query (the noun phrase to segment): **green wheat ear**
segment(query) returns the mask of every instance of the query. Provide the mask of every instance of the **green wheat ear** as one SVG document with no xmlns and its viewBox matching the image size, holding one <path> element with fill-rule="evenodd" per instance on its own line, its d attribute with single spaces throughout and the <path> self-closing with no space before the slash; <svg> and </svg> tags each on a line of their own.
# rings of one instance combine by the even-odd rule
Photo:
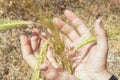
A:
<svg viewBox="0 0 120 80">
<path fill-rule="evenodd" d="M 82 42 L 79 43 L 74 49 L 74 51 L 78 50 L 79 48 L 92 42 L 95 42 L 97 40 L 95 36 L 93 36 L 87 39 Z M 115 29 L 108 31 L 107 34 L 108 39 L 112 39 L 116 36 L 120 34 L 120 28 L 115 28 Z"/>
<path fill-rule="evenodd" d="M 40 53 L 39 54 L 37 63 L 32 76 L 31 80 L 38 80 L 40 79 L 38 78 L 43 79 L 43 77 L 40 70 L 40 66 L 43 62 L 46 54 L 47 52 L 47 46 L 49 43 L 49 41 L 45 41 L 41 47 Z"/>
<path fill-rule="evenodd" d="M 0 30 L 4 30 L 16 27 L 27 24 L 32 24 L 33 22 L 28 21 L 16 20 L 11 21 L 13 20 L 10 21 L 6 19 L 0 19 Z"/>
</svg>

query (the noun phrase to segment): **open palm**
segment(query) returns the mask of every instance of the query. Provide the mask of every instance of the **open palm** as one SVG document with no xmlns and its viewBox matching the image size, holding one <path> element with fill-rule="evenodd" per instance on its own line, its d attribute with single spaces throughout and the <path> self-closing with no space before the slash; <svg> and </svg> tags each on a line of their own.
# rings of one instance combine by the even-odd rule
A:
<svg viewBox="0 0 120 80">
<path fill-rule="evenodd" d="M 74 71 L 74 75 L 78 77 L 79 79 L 86 80 L 93 80 L 97 78 L 102 78 L 101 74 L 107 76 L 105 75 L 109 75 L 106 69 L 106 63 L 108 47 L 107 42 L 106 34 L 102 27 L 102 23 L 100 19 L 98 19 L 97 21 L 96 19 L 95 26 L 95 30 L 97 38 L 97 42 L 96 43 L 92 43 L 88 44 L 87 45 L 80 48 L 79 50 L 72 54 L 67 54 L 69 55 L 72 62 L 73 67 Z M 72 27 L 67 24 L 64 23 L 64 22 L 57 18 L 56 17 L 53 21 L 58 27 L 59 28 L 68 35 L 70 39 L 66 39 L 66 44 L 65 44 L 68 49 L 72 48 L 76 46 L 81 42 L 86 39 L 90 38 L 91 37 L 91 33 L 90 33 L 88 28 L 86 26 L 81 19 L 78 18 L 75 14 L 68 10 L 65 11 L 65 16 L 69 19 L 76 28 L 80 34 L 80 35 L 73 29 L 72 28 Z"/>
</svg>

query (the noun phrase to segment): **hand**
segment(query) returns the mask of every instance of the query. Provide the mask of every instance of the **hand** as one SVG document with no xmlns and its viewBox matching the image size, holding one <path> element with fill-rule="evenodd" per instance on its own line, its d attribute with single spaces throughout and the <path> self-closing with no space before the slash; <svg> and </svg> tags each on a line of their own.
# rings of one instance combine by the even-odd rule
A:
<svg viewBox="0 0 120 80">
<path fill-rule="evenodd" d="M 59 72 L 59 68 L 60 68 L 58 64 L 52 60 L 48 59 L 47 64 L 43 64 L 44 67 L 41 68 L 41 71 L 42 69 L 44 74 L 47 71 L 48 72 L 44 75 L 46 76 L 46 80 L 48 79 L 49 80 L 49 75 L 51 76 L 52 75 L 52 77 L 50 77 L 51 80 L 60 79 L 65 80 L 69 80 L 69 78 L 73 80 L 77 80 L 77 77 L 82 80 L 97 80 L 101 79 L 108 80 L 108 79 L 111 75 L 107 70 L 105 66 L 106 65 L 107 49 L 108 49 L 106 36 L 105 32 L 102 28 L 101 21 L 99 18 L 96 22 L 95 26 L 95 30 L 97 37 L 97 43 L 91 43 L 81 48 L 75 53 L 71 55 L 70 53 L 70 57 L 73 64 L 74 72 L 74 74 L 75 76 L 71 75 L 64 70 L 61 72 L 61 69 Z M 77 46 L 75 45 L 77 44 L 83 40 L 90 37 L 91 35 L 89 31 L 86 27 L 82 20 L 81 20 L 75 15 L 70 11 L 66 10 L 68 11 L 65 11 L 65 16 L 66 14 L 67 18 L 71 20 L 74 25 L 75 25 L 79 32 L 81 36 L 78 35 L 75 30 L 73 30 L 70 26 L 66 24 L 62 21 L 58 19 L 55 19 L 53 20 L 56 25 L 64 32 L 68 34 L 68 36 L 72 39 L 66 39 L 66 47 L 69 48 Z M 36 34 L 31 39 L 30 41 L 26 35 L 22 35 L 21 37 L 21 41 L 23 56 L 24 58 L 33 69 L 35 64 L 37 60 L 35 56 L 35 53 L 40 46 L 39 45 L 41 41 L 39 41 L 39 37 L 37 32 L 36 30 L 32 32 L 35 32 Z M 45 72 L 44 73 L 44 68 L 45 70 Z M 53 72 L 55 74 L 52 74 Z M 63 75 L 67 74 L 66 75 L 66 76 Z M 57 67 L 55 66 L 58 65 Z M 47 65 L 47 70 L 46 68 Z"/>
<path fill-rule="evenodd" d="M 47 55 L 45 60 L 43 64 L 39 66 L 41 67 L 40 68 L 45 77 L 45 80 L 79 80 L 78 78 L 70 74 L 60 67 L 56 61 L 55 60 L 53 56 L 52 55 L 52 49 L 48 47 Z M 21 47 L 23 55 L 23 57 L 28 64 L 29 64 L 32 69 L 35 69 L 35 67 L 37 60 L 37 53 L 36 53 L 42 44 L 44 40 L 40 39 L 38 30 L 36 29 L 35 28 L 32 32 L 32 36 L 30 40 L 27 35 L 21 35 L 20 39 L 21 41 Z M 41 35 L 42 37 L 46 37 L 46 36 L 43 32 Z"/>
<path fill-rule="evenodd" d="M 74 71 L 74 75 L 80 79 L 81 80 L 108 80 L 110 78 L 111 74 L 107 71 L 106 66 L 106 61 L 108 52 L 108 48 L 106 32 L 103 30 L 102 25 L 101 19 L 97 19 L 95 23 L 95 28 L 94 28 L 96 35 L 97 39 L 96 43 L 91 43 L 84 46 L 79 49 L 76 53 L 72 54 L 67 54 L 70 55 L 70 58 L 72 62 Z M 91 38 L 91 34 L 89 30 L 86 26 L 81 19 L 80 19 L 72 12 L 68 10 L 66 10 L 64 14 L 65 14 L 65 15 L 72 23 L 76 28 L 78 30 L 79 34 L 74 30 L 73 31 L 72 27 L 60 20 L 61 19 L 55 18 L 53 21 L 58 27 L 62 31 L 67 34 L 68 34 L 68 35 L 71 39 L 72 40 L 68 39 L 64 40 L 66 41 L 65 44 L 68 49 L 73 48 L 78 44 L 84 40 L 89 38 L 90 36 Z M 80 37 L 79 35 L 80 33 Z"/>
</svg>

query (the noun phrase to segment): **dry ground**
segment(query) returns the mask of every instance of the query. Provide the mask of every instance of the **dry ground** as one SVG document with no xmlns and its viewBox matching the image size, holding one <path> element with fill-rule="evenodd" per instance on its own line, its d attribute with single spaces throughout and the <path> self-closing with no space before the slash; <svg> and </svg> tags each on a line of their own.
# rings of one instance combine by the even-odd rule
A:
<svg viewBox="0 0 120 80">
<path fill-rule="evenodd" d="M 50 11 L 54 12 L 54 16 L 59 16 L 57 17 L 63 18 L 63 12 L 65 9 L 69 9 L 73 11 L 78 15 L 86 22 L 89 27 L 93 27 L 93 23 L 97 17 L 101 16 L 105 17 L 103 19 L 104 27 L 108 30 L 110 30 L 114 28 L 120 27 L 120 0 L 42 0 L 43 2 L 42 4 L 44 9 Z M 34 25 L 27 25 L 29 26 L 25 26 L 18 28 L 10 29 L 8 30 L 0 31 L 0 80 L 29 80 L 31 76 L 32 72 L 32 70 L 31 70 L 23 59 L 21 54 L 19 36 L 21 35 L 19 34 L 25 33 L 29 35 L 33 27 L 36 27 L 40 29 L 40 30 L 42 29 L 38 26 Z M 18 19 L 27 20 L 31 20 L 33 21 L 37 19 L 31 14 L 32 13 L 27 12 L 24 6 L 23 7 L 24 3 L 25 0 L 0 0 L 0 18 L 14 19 L 14 20 Z M 109 47 L 108 64 L 107 66 L 109 71 L 116 75 L 119 79 L 120 80 L 120 42 L 119 44 L 120 35 L 117 36 L 113 38 L 114 39 L 109 40 Z M 32 0 L 27 0 L 30 1 Z M 29 7 L 31 6 L 26 6 Z"/>
</svg>

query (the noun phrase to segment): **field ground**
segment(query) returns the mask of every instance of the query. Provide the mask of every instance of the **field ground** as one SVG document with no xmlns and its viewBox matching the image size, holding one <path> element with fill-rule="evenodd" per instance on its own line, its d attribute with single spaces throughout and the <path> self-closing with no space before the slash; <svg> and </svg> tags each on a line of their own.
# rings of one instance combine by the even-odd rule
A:
<svg viewBox="0 0 120 80">
<path fill-rule="evenodd" d="M 103 21 L 105 29 L 109 30 L 120 27 L 120 0 L 41 0 L 42 2 L 43 9 L 49 14 L 49 12 L 52 12 L 54 17 L 55 16 L 56 16 L 62 19 L 64 18 L 63 12 L 65 9 L 69 9 L 76 13 L 78 15 L 87 23 L 88 27 L 92 27 L 94 24 L 95 19 L 100 16 L 103 16 Z M 32 72 L 32 71 L 23 59 L 22 56 L 20 46 L 20 42 L 19 38 L 20 34 L 25 33 L 29 35 L 33 27 L 37 27 L 40 31 L 42 30 L 39 26 L 33 25 L 26 25 L 28 26 L 24 26 L 17 28 L 1 31 L 0 32 L 0 80 L 29 80 L 31 76 Z M 32 5 L 23 6 L 25 5 L 24 2 L 26 0 L 0 0 L 0 18 L 5 18 L 13 20 L 17 20 L 20 19 L 28 21 L 28 20 L 33 21 L 37 20 L 36 19 L 32 14 L 32 13 L 28 12 L 26 8 L 31 6 Z M 109 71 L 116 75 L 119 79 L 120 80 L 120 40 L 120 35 L 119 35 L 109 40 L 109 48 L 108 61 L 107 59 L 108 64 L 107 66 Z M 33 0 L 28 0 L 29 2 Z M 34 2 L 33 5 L 35 5 Z"/>
</svg>

